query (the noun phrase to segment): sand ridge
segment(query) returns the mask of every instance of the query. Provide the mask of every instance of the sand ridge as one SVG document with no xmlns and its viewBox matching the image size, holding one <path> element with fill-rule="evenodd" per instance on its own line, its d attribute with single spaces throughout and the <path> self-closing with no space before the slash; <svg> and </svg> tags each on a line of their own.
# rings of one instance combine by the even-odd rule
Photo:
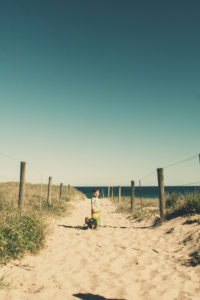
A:
<svg viewBox="0 0 200 300">
<path fill-rule="evenodd" d="M 0 269 L 0 275 L 7 272 L 7 278 L 11 283 L 11 290 L 0 290 L 0 300 L 56 299 L 94 299 L 99 300 L 103 299 L 150 300 L 154 299 L 171 300 L 191 300 L 200 299 L 200 265 L 194 268 L 185 266 L 184 262 L 187 258 L 191 245 L 183 246 L 183 239 L 194 229 L 189 225 L 179 225 L 179 219 L 168 222 L 160 227 L 152 229 L 149 223 L 137 223 L 128 219 L 126 214 L 115 213 L 115 208 L 109 200 L 103 198 L 101 202 L 102 210 L 102 227 L 97 230 L 84 230 L 80 228 L 84 222 L 84 218 L 90 214 L 90 200 L 77 201 L 72 215 L 61 219 L 52 220 L 50 227 L 51 231 L 47 239 L 45 248 L 37 255 L 27 255 L 21 262 L 15 261 Z M 175 228 L 171 234 L 165 234 L 170 227 Z"/>
</svg>

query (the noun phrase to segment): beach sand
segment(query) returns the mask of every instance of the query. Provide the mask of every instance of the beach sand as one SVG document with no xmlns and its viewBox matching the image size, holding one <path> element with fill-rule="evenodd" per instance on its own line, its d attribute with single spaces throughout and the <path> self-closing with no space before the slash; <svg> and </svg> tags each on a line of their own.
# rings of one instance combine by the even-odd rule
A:
<svg viewBox="0 0 200 300">
<path fill-rule="evenodd" d="M 105 299 L 150 300 L 191 300 L 200 299 L 200 266 L 193 267 L 183 265 L 188 259 L 188 255 L 196 246 L 191 243 L 183 244 L 183 240 L 187 238 L 191 232 L 200 230 L 200 225 L 183 225 L 184 219 L 178 218 L 165 223 L 161 227 L 151 228 L 149 222 L 145 221 L 138 223 L 131 220 L 124 214 L 115 213 L 115 208 L 109 200 L 102 199 L 102 226 L 97 230 L 82 230 L 79 226 L 83 225 L 85 217 L 89 215 L 90 209 L 90 200 L 75 202 L 75 208 L 71 216 L 60 219 L 51 220 L 50 230 L 45 247 L 38 255 L 28 255 L 21 261 L 14 261 L 0 269 L 0 276 L 6 273 L 6 279 L 10 284 L 10 290 L 0 290 L 0 300 L 28 300 L 35 299 L 50 300 L 91 299 L 101 300 Z M 165 233 L 172 228 L 171 233 Z"/>
</svg>

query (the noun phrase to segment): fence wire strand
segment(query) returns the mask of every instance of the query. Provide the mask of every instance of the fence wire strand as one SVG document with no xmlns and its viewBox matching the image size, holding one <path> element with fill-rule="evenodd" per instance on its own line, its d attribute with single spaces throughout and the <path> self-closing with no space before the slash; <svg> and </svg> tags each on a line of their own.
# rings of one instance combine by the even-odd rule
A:
<svg viewBox="0 0 200 300">
<path fill-rule="evenodd" d="M 163 167 L 165 169 L 172 167 L 185 162 L 188 161 L 192 160 L 200 156 L 198 155 L 194 155 L 196 156 L 193 156 L 183 160 L 170 164 Z"/>
<path fill-rule="evenodd" d="M 199 165 L 200 163 L 200 154 L 198 154 L 180 161 L 178 161 L 174 163 L 164 166 L 163 169 L 167 169 L 169 168 L 183 163 L 194 159 L 197 158 L 199 158 Z M 140 180 L 142 180 L 147 178 L 155 174 L 156 172 L 157 171 L 153 171 L 144 176 L 139 179 Z"/>
<path fill-rule="evenodd" d="M 0 152 L 0 155 L 3 157 L 14 161 L 21 162 L 22 160 L 16 158 L 10 155 L 8 155 L 2 152 Z M 36 172 L 38 172 L 43 179 L 45 177 L 43 172 L 41 172 L 41 170 L 37 168 L 32 166 L 32 164 L 28 164 L 28 167 Z M 53 178 L 55 182 L 55 185 L 58 185 L 64 181 L 60 179 L 61 178 L 55 177 L 53 175 L 52 179 Z M 0 177 L 2 179 L 6 180 L 10 180 L 12 179 L 7 177 L 1 176 Z M 47 178 L 50 176 L 46 176 Z"/>
<path fill-rule="evenodd" d="M 12 160 L 19 162 L 20 162 L 20 160 L 16 158 L 1 152 L 0 151 L 0 155 L 9 159 Z"/>
<path fill-rule="evenodd" d="M 148 174 L 141 178 L 139 179 L 142 180 L 151 176 L 157 172 L 155 171 L 153 171 L 149 173 Z"/>
</svg>

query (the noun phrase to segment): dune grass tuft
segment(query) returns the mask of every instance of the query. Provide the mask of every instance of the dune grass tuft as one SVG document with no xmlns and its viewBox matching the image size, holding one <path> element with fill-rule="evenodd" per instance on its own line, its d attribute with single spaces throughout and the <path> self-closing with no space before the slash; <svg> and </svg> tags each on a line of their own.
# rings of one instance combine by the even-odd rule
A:
<svg viewBox="0 0 200 300">
<path fill-rule="evenodd" d="M 190 258 L 191 257 L 189 261 L 189 262 L 192 266 L 196 266 L 200 264 L 200 249 L 199 249 L 195 251 L 190 254 Z"/>
<path fill-rule="evenodd" d="M 7 289 L 5 290 L 9 289 L 10 285 L 10 283 L 6 281 L 7 274 L 2 274 L 4 275 L 0 276 L 0 289 Z"/>
<path fill-rule="evenodd" d="M 166 219 L 171 219 L 175 217 L 182 216 L 189 216 L 197 214 L 200 214 L 200 194 L 198 193 L 189 193 L 185 195 L 174 194 L 170 195 L 167 195 L 166 200 L 167 207 L 168 209 L 166 215 Z"/>
<path fill-rule="evenodd" d="M 26 189 L 24 205 L 21 213 L 17 210 L 18 191 L 19 183 L 2 183 L 0 186 L 0 264 L 2 265 L 7 263 L 11 259 L 22 258 L 25 252 L 35 253 L 43 246 L 47 223 L 46 221 L 49 217 L 64 216 L 70 211 L 71 202 L 85 197 L 84 195 L 72 187 L 64 187 L 62 202 L 59 198 L 59 186 L 52 186 L 52 202 L 50 206 L 47 202 L 47 185 L 43 185 L 41 190 L 41 185 L 26 184 Z"/>
<path fill-rule="evenodd" d="M 157 216 L 158 214 L 158 199 L 156 198 L 144 198 L 143 197 L 142 202 L 140 198 L 135 198 L 134 203 L 134 208 L 132 212 L 131 207 L 131 198 L 129 197 L 122 197 L 122 198 L 119 204 L 118 202 L 118 198 L 116 197 L 112 199 L 111 200 L 116 207 L 116 212 L 121 213 L 128 213 L 130 218 L 134 219 L 138 221 L 141 221 L 145 219 L 151 219 Z"/>
</svg>

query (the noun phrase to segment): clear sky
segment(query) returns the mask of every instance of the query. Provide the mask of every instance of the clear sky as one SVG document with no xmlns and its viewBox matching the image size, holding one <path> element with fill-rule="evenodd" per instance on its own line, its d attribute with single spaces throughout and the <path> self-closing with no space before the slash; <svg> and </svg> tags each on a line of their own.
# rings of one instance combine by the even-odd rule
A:
<svg viewBox="0 0 200 300">
<path fill-rule="evenodd" d="M 0 152 L 24 161 L 41 172 L 45 179 L 50 175 L 66 184 L 81 185 L 128 185 L 131 179 L 137 180 L 157 168 L 200 153 L 200 116 L 200 0 L 183 1 L 137 0 L 75 0 L 71 1 L 61 0 L 11 0 L 0 2 L 0 123 L 1 141 Z M 200 167 L 197 159 L 175 168 L 166 174 L 166 183 L 171 185 L 200 181 Z M 18 177 L 19 163 L 0 156 L 0 175 L 11 178 Z M 40 181 L 40 175 L 36 170 L 27 169 L 27 179 L 33 182 Z M 156 184 L 156 176 L 148 179 L 144 184 Z"/>
</svg>

